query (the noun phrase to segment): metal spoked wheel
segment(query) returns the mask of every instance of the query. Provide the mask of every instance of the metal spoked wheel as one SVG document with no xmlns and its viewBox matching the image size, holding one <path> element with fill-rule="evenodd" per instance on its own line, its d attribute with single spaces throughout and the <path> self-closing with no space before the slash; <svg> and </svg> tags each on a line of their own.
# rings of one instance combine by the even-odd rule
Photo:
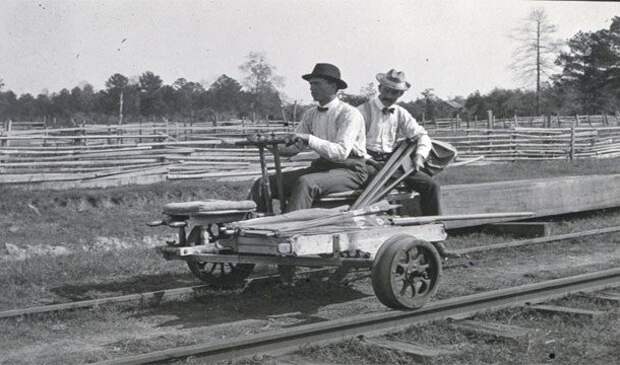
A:
<svg viewBox="0 0 620 365">
<path fill-rule="evenodd" d="M 372 285 L 378 299 L 386 306 L 397 309 L 416 309 L 420 308 L 429 301 L 438 289 L 438 283 L 442 272 L 440 256 L 432 244 L 407 235 L 399 235 L 389 239 L 382 245 L 375 258 L 372 270 Z"/>
<path fill-rule="evenodd" d="M 212 286 L 220 289 L 235 288 L 241 286 L 245 280 L 252 272 L 254 268 L 254 264 L 248 264 L 212 262 L 208 262 L 193 260 L 189 260 L 187 264 L 192 273 L 202 281 Z M 198 226 L 193 228 L 187 239 L 187 243 L 192 246 L 204 244 L 201 237 L 201 227 Z"/>
</svg>

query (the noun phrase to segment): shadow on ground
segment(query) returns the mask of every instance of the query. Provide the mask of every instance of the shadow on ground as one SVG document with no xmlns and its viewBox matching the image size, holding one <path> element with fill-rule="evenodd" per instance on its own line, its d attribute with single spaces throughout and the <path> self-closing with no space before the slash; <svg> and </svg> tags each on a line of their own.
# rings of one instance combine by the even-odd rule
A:
<svg viewBox="0 0 620 365">
<path fill-rule="evenodd" d="M 142 275 L 128 278 L 112 282 L 98 283 L 92 283 L 73 285 L 65 285 L 50 289 L 55 294 L 63 298 L 74 300 L 86 300 L 100 298 L 103 296 L 116 296 L 163 290 L 187 286 L 195 286 L 203 284 L 190 274 L 185 274 L 165 273 L 167 274 L 149 275 Z"/>
<path fill-rule="evenodd" d="M 266 280 L 258 282 L 252 282 L 245 290 L 230 292 L 222 294 L 210 293 L 201 296 L 189 301 L 179 302 L 168 302 L 142 311 L 136 314 L 136 318 L 152 316 L 174 316 L 175 319 L 160 323 L 158 327 L 172 326 L 186 328 L 209 326 L 236 321 L 251 319 L 267 319 L 284 314 L 291 314 L 295 318 L 304 322 L 295 324 L 311 323 L 324 320 L 315 316 L 320 307 L 350 301 L 369 296 L 350 287 L 312 278 L 298 280 L 295 286 L 282 286 L 278 280 Z"/>
</svg>

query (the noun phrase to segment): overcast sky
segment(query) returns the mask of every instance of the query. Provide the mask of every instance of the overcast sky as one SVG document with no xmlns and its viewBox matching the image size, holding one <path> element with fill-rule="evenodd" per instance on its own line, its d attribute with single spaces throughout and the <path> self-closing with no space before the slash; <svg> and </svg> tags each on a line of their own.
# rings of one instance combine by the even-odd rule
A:
<svg viewBox="0 0 620 365">
<path fill-rule="evenodd" d="M 425 0 L 386 1 L 286 0 L 216 0 L 210 1 L 130 0 L 0 0 L 0 77 L 5 83 L 5 88 L 16 92 L 38 94 L 45 88 L 54 93 L 63 88 L 71 89 L 86 80 L 99 90 L 113 73 L 134 77 L 146 71 L 153 71 L 168 85 L 180 77 L 209 84 L 223 73 L 241 81 L 242 75 L 238 68 L 250 51 L 262 51 L 285 79 L 283 90 L 289 100 L 311 101 L 307 84 L 299 76 L 310 71 L 316 62 L 330 62 L 339 66 L 351 93 L 359 93 L 361 87 L 375 80 L 376 73 L 395 68 L 404 70 L 414 87 L 405 95 L 404 100 L 416 99 L 424 89 L 432 88 L 439 97 L 466 96 L 477 89 L 485 93 L 496 87 L 511 88 L 520 86 L 508 68 L 514 45 L 506 35 L 535 8 L 544 8 L 553 24 L 558 26 L 557 38 L 568 39 L 579 31 L 594 31 L 609 27 L 611 18 L 620 14 L 620 3 L 610 2 L 486 0 L 451 1 Z"/>
</svg>

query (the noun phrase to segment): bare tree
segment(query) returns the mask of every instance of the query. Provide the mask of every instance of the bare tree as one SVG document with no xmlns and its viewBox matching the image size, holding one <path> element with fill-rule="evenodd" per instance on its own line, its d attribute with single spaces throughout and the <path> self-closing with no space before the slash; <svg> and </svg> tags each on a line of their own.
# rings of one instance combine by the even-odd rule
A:
<svg viewBox="0 0 620 365">
<path fill-rule="evenodd" d="M 245 75 L 242 81 L 246 89 L 253 99 L 251 103 L 251 109 L 254 113 L 258 112 L 266 115 L 280 113 L 281 101 L 278 88 L 284 86 L 284 78 L 275 73 L 276 67 L 268 62 L 264 53 L 256 52 L 250 52 L 245 63 L 238 67 Z"/>
<path fill-rule="evenodd" d="M 536 90 L 536 108 L 537 114 L 540 114 L 540 93 L 542 80 L 550 77 L 554 67 L 554 61 L 558 54 L 563 43 L 552 37 L 557 31 L 557 27 L 549 22 L 546 12 L 542 9 L 534 9 L 530 13 L 519 26 L 513 29 L 509 37 L 515 41 L 517 45 L 513 52 L 513 60 L 509 67 L 515 72 L 515 77 L 528 85 L 535 80 Z"/>
</svg>

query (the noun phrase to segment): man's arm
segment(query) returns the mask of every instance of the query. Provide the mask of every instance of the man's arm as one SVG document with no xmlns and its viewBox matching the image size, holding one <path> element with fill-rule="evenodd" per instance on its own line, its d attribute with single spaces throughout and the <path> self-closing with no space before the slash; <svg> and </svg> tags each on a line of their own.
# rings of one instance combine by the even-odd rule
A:
<svg viewBox="0 0 620 365">
<path fill-rule="evenodd" d="M 417 171 L 423 167 L 432 147 L 431 139 L 424 127 L 420 126 L 410 113 L 403 109 L 403 117 L 399 119 L 400 124 L 398 129 L 402 136 L 398 136 L 417 140 L 417 146 L 415 156 L 413 161 Z"/>
<path fill-rule="evenodd" d="M 312 110 L 310 109 L 305 111 L 301 118 L 300 122 L 295 129 L 294 133 L 288 136 L 288 139 L 290 139 L 290 143 L 285 146 L 280 145 L 278 149 L 280 154 L 285 157 L 293 156 L 304 150 L 307 144 L 308 144 L 307 137 L 303 137 L 312 133 L 310 126 L 310 121 Z"/>
<path fill-rule="evenodd" d="M 427 158 L 432 148 L 431 140 L 425 128 L 419 125 L 410 113 L 404 110 L 403 117 L 399 120 L 400 124 L 398 129 L 400 134 L 399 138 L 403 138 L 417 139 L 417 145 L 416 154 L 420 155 L 425 159 Z"/>
</svg>

